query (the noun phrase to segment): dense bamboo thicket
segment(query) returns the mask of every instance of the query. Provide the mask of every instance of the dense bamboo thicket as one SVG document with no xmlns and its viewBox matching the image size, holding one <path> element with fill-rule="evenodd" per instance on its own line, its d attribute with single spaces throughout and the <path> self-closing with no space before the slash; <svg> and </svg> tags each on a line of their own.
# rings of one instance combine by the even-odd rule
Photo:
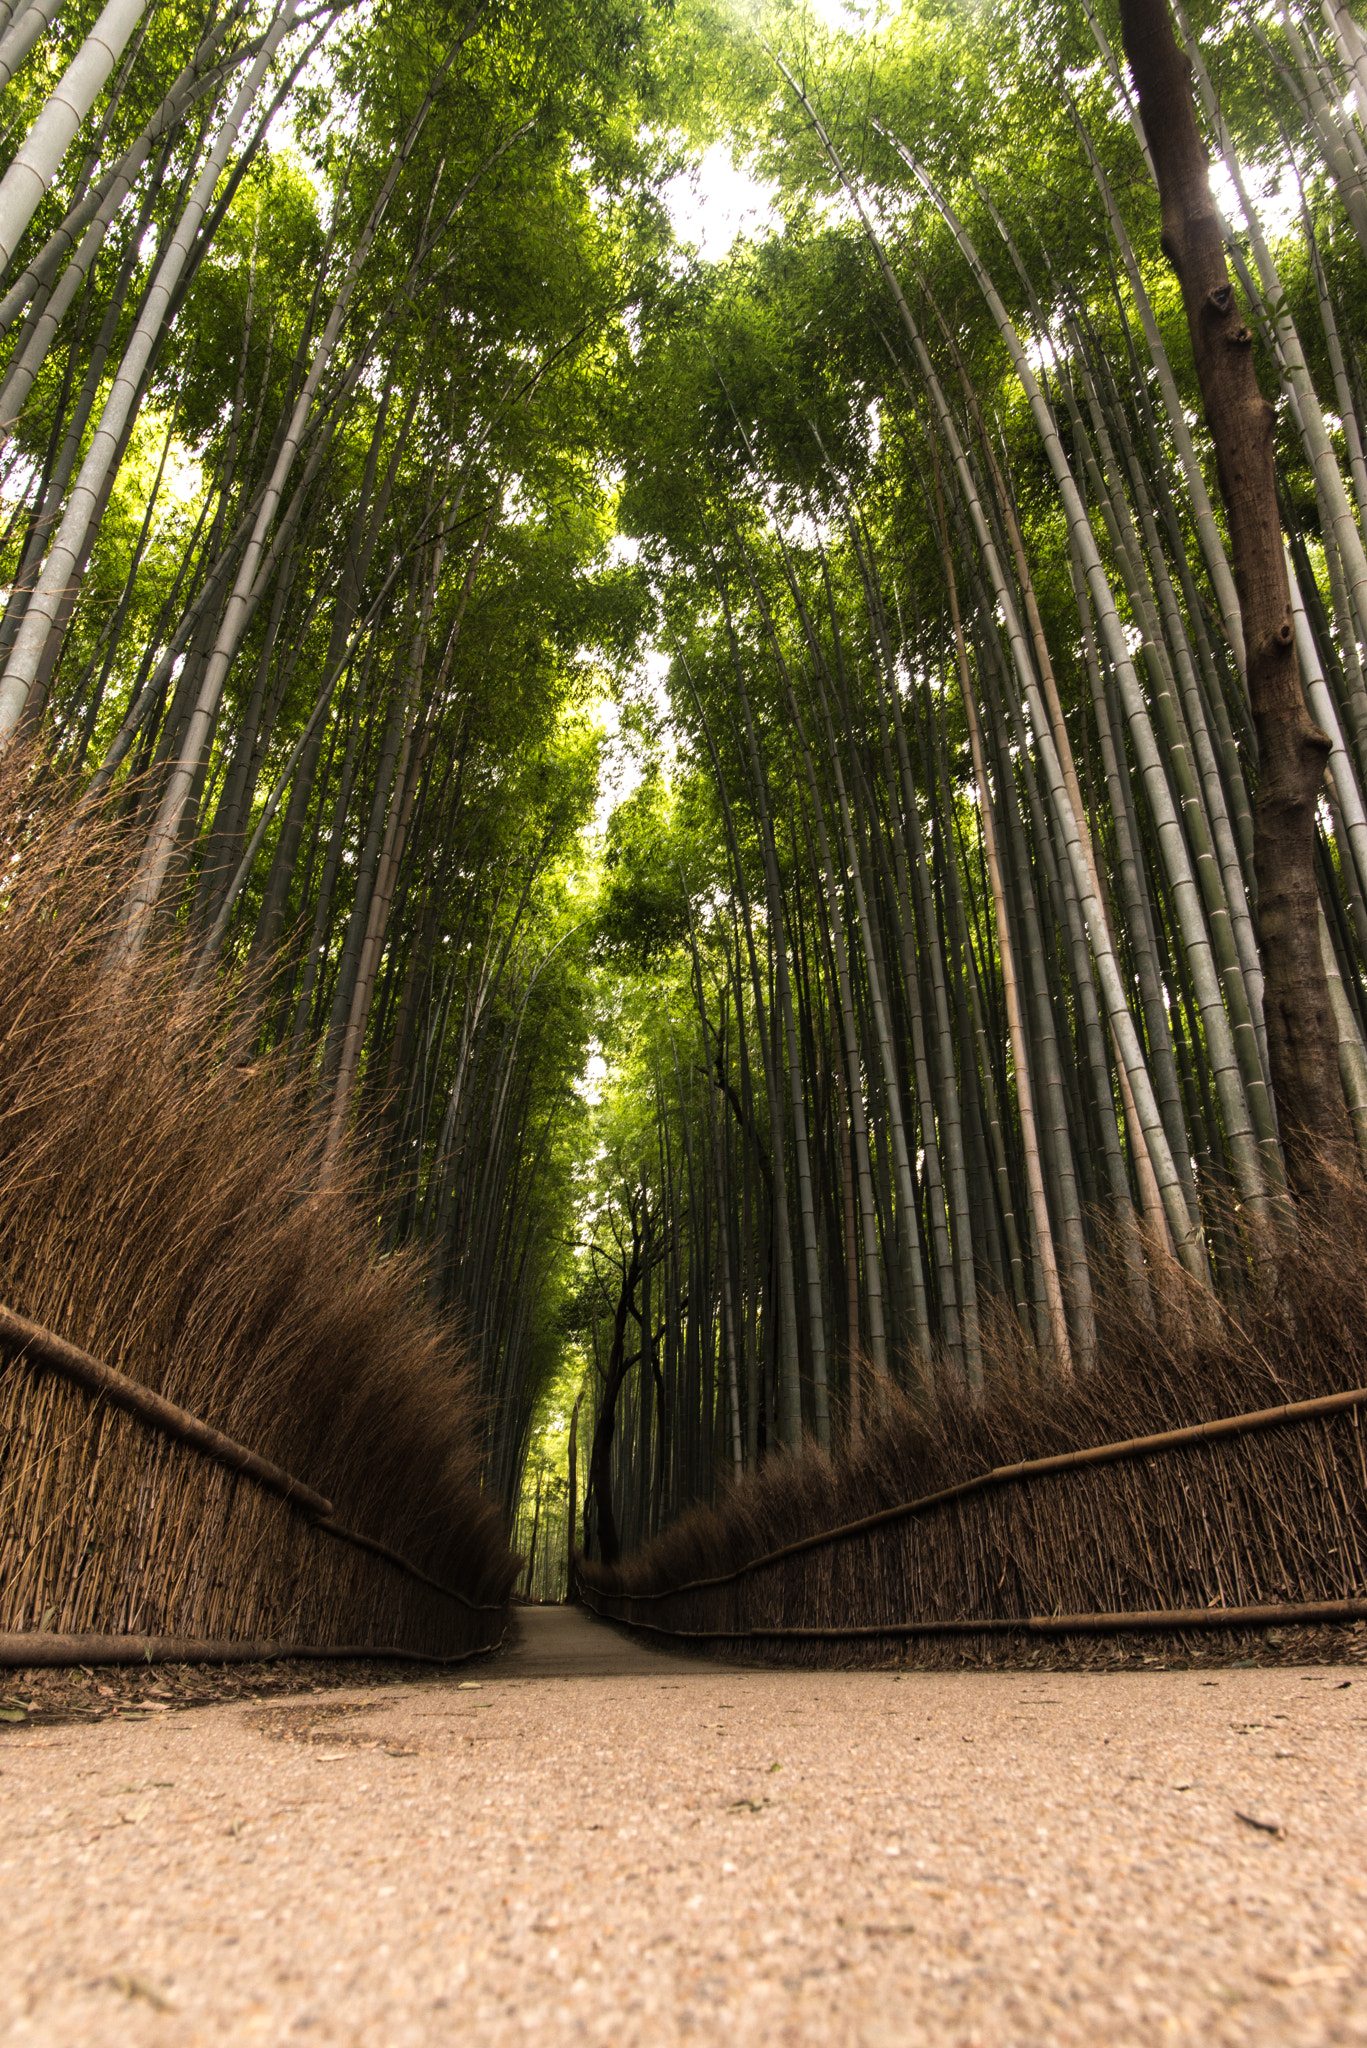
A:
<svg viewBox="0 0 1367 2048">
<path fill-rule="evenodd" d="M 309 1271 L 355 1176 L 355 1329 L 414 1282 L 473 1360 L 481 1485 L 527 1546 L 566 1511 L 606 1563 L 779 1452 L 851 1457 L 904 1396 L 922 1421 L 1010 1398 L 1125 1400 L 1099 1283 L 1161 1350 L 1172 1266 L 1244 1325 L 1316 1245 L 1329 1183 L 1367 1153 L 1367 127 L 1367 49 L 1338 0 L 1238 10 L 1105 0 L 905 6 L 864 28 L 779 5 L 742 17 L 620 0 L 158 10 L 73 0 L 0 31 L 11 157 L 0 177 L 0 746 L 31 748 L 35 811 L 75 794 L 115 851 L 69 1056 L 102 1077 L 105 1023 L 177 971 L 159 1026 L 166 1109 L 212 1072 L 229 1132 L 268 1098 L 292 1123 L 279 1255 Z M 93 1348 L 128 1356 L 182 1286 L 196 1344 L 268 1360 L 242 1421 L 310 1438 L 310 1343 L 264 1335 L 270 1292 L 234 1223 L 238 1169 L 188 1150 L 180 1187 L 194 1230 L 137 1238 L 101 1273 L 33 1206 L 12 1238 Z M 674 174 L 712 146 L 745 159 L 769 216 L 708 261 L 680 239 Z M 90 1118 L 102 1215 L 141 1139 L 131 1108 Z M 72 1126 L 57 1085 L 20 1147 L 39 1162 Z M 1165 66 L 1129 73 L 1125 40 L 1162 31 Z"/>
<path fill-rule="evenodd" d="M 1220 318 L 1255 372 L 1247 412 L 1266 480 L 1281 609 L 1271 647 L 1263 594 L 1251 653 L 1230 525 L 1144 131 L 1114 17 L 1090 5 L 954 16 L 908 9 L 865 39 L 775 18 L 751 51 L 758 167 L 775 181 L 783 228 L 694 275 L 640 353 L 655 429 L 630 465 L 620 516 L 651 569 L 669 664 L 654 773 L 612 820 L 603 947 L 631 970 L 581 1296 L 597 1408 L 584 1513 L 585 1551 L 608 1563 L 732 1475 L 805 1443 L 850 1457 L 896 1392 L 923 1421 L 984 1399 L 991 1357 L 1011 1358 L 1027 1403 L 1085 1381 L 1103 1438 L 1124 1434 L 1126 1368 L 1109 1349 L 1097 1291 L 1103 1270 L 1158 1355 L 1168 1261 L 1243 1322 L 1302 1255 L 1332 1155 L 1351 1178 L 1367 1137 L 1362 829 L 1367 772 L 1367 559 L 1363 554 L 1363 135 L 1357 30 L 1342 11 L 1174 17 L 1190 69 L 1192 137 L 1212 161 Z M 1303 761 L 1315 757 L 1309 793 L 1289 794 L 1282 732 L 1267 718 L 1268 661 Z M 1345 1235 L 1341 1283 L 1319 1238 L 1313 1270 L 1354 1300 L 1356 1248 Z M 1292 1041 L 1332 1097 L 1293 1087 Z"/>
<path fill-rule="evenodd" d="M 110 816 L 122 887 L 85 959 L 92 1071 L 125 989 L 158 977 L 169 945 L 186 982 L 221 994 L 176 1022 L 164 1054 L 171 1117 L 183 1044 L 216 1031 L 238 1075 L 264 1071 L 301 1121 L 290 1152 L 298 1210 L 278 1257 L 316 1271 L 314 1321 L 342 1317 L 344 1352 L 385 1354 L 375 1327 L 420 1266 L 426 1311 L 460 1332 L 475 1377 L 476 1472 L 500 1510 L 514 1506 L 536 1396 L 557 1350 L 563 1218 L 581 1110 L 573 1086 L 589 1031 L 586 848 L 601 746 L 591 706 L 608 666 L 630 654 L 644 607 L 636 584 L 605 561 L 612 505 L 600 426 L 633 266 L 651 261 L 661 223 L 629 190 L 641 159 L 628 114 L 650 85 L 636 20 L 623 10 L 255 5 L 124 12 L 76 63 L 93 96 L 74 112 L 60 80 L 98 12 L 82 0 L 13 59 L 9 170 L 0 181 L 0 559 L 0 744 L 35 746 L 34 805 L 78 790 L 86 817 Z M 233 1335 L 234 1288 L 259 1256 L 231 1225 L 245 1173 L 189 1148 L 181 1199 L 206 1232 L 126 1245 L 117 1275 L 72 1258 L 69 1309 L 105 1302 L 88 1342 L 133 1355 L 147 1289 L 203 1287 L 201 1336 L 227 1317 L 225 1357 L 243 1357 L 265 1324 Z M 242 1417 L 316 1446 L 311 1338 L 293 1367 L 284 1317 Z M 328 1296 L 333 1193 L 363 1132 L 371 1279 Z M 144 1140 L 130 1106 L 92 1124 L 136 1153 Z M 406 1459 L 378 1447 L 369 1497 L 379 1501 Z M 430 1442 L 445 1442 L 443 1369 L 432 1368 Z M 333 1418 L 339 1447 L 360 1424 L 341 1380 Z M 40 1152 L 61 1142 L 36 1114 L 23 1139 Z"/>
<path fill-rule="evenodd" d="M 0 921 L 0 1162 L 0 1298 L 303 1479 L 334 1502 L 340 1519 L 477 1602 L 501 1603 L 515 1574 L 496 1503 L 479 1489 L 481 1432 L 472 1364 L 420 1300 L 420 1269 L 410 1256 L 376 1260 L 366 1204 L 353 1176 L 317 1187 L 317 1138 L 292 1101 L 281 1065 L 252 1060 L 218 994 L 192 989 L 174 953 L 155 948 L 115 978 L 99 971 L 130 857 L 112 825 L 74 827 L 69 807 L 33 807 L 29 765 L 12 752 L 0 772 L 6 899 Z M 0 1627 L 381 1644 L 450 1652 L 490 1638 L 490 1620 L 316 1530 L 294 1507 L 22 1359 L 7 1358 L 0 1372 L 4 1457 L 0 1478 Z"/>
</svg>

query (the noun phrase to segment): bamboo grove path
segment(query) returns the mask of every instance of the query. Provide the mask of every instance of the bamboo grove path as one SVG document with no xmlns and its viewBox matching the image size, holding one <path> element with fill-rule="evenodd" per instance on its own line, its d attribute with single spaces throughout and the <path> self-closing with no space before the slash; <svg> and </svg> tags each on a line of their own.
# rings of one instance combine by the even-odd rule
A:
<svg viewBox="0 0 1367 2048">
<path fill-rule="evenodd" d="M 51 2048 L 185 2048 L 198 2043 L 419 2044 L 761 2042 L 1008 2048 L 1010 2044 L 1367 2042 L 1367 1679 L 1350 1667 L 1164 1670 L 1141 1674 L 808 1672 L 733 1668 L 656 1654 L 571 1611 L 531 1610 L 504 1656 L 472 1671 L 127 1721 L 0 1729 L 1 2039 Z"/>
<path fill-rule="evenodd" d="M 1166 2042 L 1323 2044 L 1367 2040 L 1366 1680 L 1349 1666 L 1110 1673 L 851 1673 L 741 1669 L 658 1655 L 573 1612 L 533 1609 L 498 1662 L 408 1683 L 90 1724 L 0 1730 L 1 2039 L 48 2048 L 185 2048 L 203 2041 L 396 2047 L 442 2042 L 847 2042 L 881 2048 Z"/>
</svg>

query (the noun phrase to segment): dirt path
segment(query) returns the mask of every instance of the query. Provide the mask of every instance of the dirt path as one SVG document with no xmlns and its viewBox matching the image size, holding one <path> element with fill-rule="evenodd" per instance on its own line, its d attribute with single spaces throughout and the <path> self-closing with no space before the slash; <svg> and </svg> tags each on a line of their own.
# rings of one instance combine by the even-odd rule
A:
<svg viewBox="0 0 1367 2048">
<path fill-rule="evenodd" d="M 0 1728 L 1 2039 L 48 2048 L 180 2048 L 196 2043 L 447 2044 L 859 2043 L 862 2048 L 1095 2048 L 1098 2043 L 1367 2044 L 1367 1684 L 1337 1668 L 1131 1674 L 800 1674 L 700 1666 L 657 1656 L 573 1616 L 531 1614 L 522 1648 L 472 1675 L 84 1725 Z"/>
</svg>

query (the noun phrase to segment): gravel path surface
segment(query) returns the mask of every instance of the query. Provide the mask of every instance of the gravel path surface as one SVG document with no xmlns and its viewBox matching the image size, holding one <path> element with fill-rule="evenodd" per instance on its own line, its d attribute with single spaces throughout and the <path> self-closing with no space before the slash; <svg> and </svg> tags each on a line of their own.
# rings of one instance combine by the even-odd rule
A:
<svg viewBox="0 0 1367 2048">
<path fill-rule="evenodd" d="M 48 2048 L 188 2048 L 188 2043 L 417 2044 L 760 2042 L 994 2048 L 1026 2043 L 1367 2043 L 1366 1682 L 1340 1667 L 1133 1673 L 815 1673 L 728 1669 L 655 1656 L 575 1615 L 530 1613 L 519 1650 L 472 1673 L 97 1723 L 0 1728 L 1 2039 Z"/>
</svg>

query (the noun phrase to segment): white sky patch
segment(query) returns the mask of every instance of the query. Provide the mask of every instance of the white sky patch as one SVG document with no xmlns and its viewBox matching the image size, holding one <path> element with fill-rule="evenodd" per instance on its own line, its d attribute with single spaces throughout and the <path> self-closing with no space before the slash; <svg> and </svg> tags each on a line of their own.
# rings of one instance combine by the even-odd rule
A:
<svg viewBox="0 0 1367 2048">
<path fill-rule="evenodd" d="M 670 706 L 667 685 L 667 680 L 671 657 L 662 649 L 653 646 L 647 649 L 642 665 L 645 688 L 662 723 L 667 725 L 670 720 Z"/>
<path fill-rule="evenodd" d="M 1059 356 L 1058 348 L 1052 336 L 1046 338 L 1026 330 L 1023 335 L 1024 349 L 1026 359 L 1037 378 L 1053 376 Z"/>
<path fill-rule="evenodd" d="M 273 117 L 266 134 L 270 149 L 288 154 L 299 173 L 313 186 L 324 225 L 329 224 L 335 188 L 317 175 L 309 155 L 299 143 L 295 122 L 298 95 L 311 88 L 323 90 L 331 101 L 330 121 L 324 124 L 348 138 L 354 131 L 359 111 L 356 99 L 342 95 L 337 85 L 330 29 L 304 66 L 296 85 Z M 374 0 L 361 0 L 347 14 L 350 30 L 371 28 L 375 11 Z M 297 57 L 302 37 L 297 41 L 291 39 L 288 45 Z"/>
<path fill-rule="evenodd" d="M 608 1075 L 608 1064 L 596 1041 L 591 1041 L 589 1054 L 583 1070 L 575 1085 L 580 1098 L 591 1106 L 596 1106 L 601 1098 L 602 1087 Z"/>
<path fill-rule="evenodd" d="M 888 0 L 875 0 L 875 4 L 864 6 L 846 4 L 846 0 L 808 0 L 809 11 L 829 30 L 854 35 L 864 35 L 873 31 L 897 12 L 897 7 Z"/>
<path fill-rule="evenodd" d="M 644 767 L 633 739 L 622 735 L 618 707 L 609 700 L 600 706 L 600 728 L 606 740 L 600 758 L 598 790 L 593 826 L 600 839 L 605 832 L 613 810 L 630 796 L 643 779 Z"/>
<path fill-rule="evenodd" d="M 747 167 L 735 165 L 725 144 L 713 144 L 693 168 L 674 177 L 662 187 L 662 196 L 678 239 L 693 246 L 704 261 L 715 262 L 724 258 L 739 235 L 761 236 L 777 231 L 780 223 L 772 203 L 778 187 L 756 179 Z"/>
<path fill-rule="evenodd" d="M 181 443 L 173 439 L 167 460 L 162 486 L 163 495 L 181 506 L 199 499 L 205 489 L 202 465 Z"/>
<path fill-rule="evenodd" d="M 809 195 L 814 216 L 823 224 L 842 224 L 858 228 L 860 224 L 858 208 L 843 186 L 824 194 L 816 193 Z M 895 217 L 896 209 L 874 204 L 879 227 L 884 227 L 890 217 Z M 872 195 L 861 185 L 861 196 L 868 205 Z M 914 204 L 914 199 L 909 197 L 908 205 Z"/>
<path fill-rule="evenodd" d="M 790 542 L 814 551 L 819 547 L 829 547 L 833 523 L 825 519 L 816 519 L 804 509 L 789 509 L 785 513 L 777 503 L 775 495 L 771 493 L 768 501 L 771 515 L 776 521 L 781 522 L 785 536 Z"/>
<path fill-rule="evenodd" d="M 600 723 L 606 742 L 601 759 L 594 828 L 601 837 L 615 807 L 629 798 L 644 778 L 645 768 L 638 740 L 631 734 L 623 735 L 618 706 L 607 700 L 600 706 Z M 667 684 L 670 657 L 663 649 L 649 646 L 631 679 L 631 694 L 648 699 L 658 719 L 666 772 L 670 772 L 677 756 Z M 624 548 L 636 545 L 622 537 Z"/>
<path fill-rule="evenodd" d="M 876 456 L 881 449 L 882 441 L 881 412 L 881 401 L 875 398 L 866 408 L 865 416 L 871 452 Z"/>
<path fill-rule="evenodd" d="M 1246 165 L 1241 166 L 1245 186 L 1265 237 L 1271 242 L 1278 242 L 1293 231 L 1299 222 L 1300 195 L 1293 168 L 1284 163 L 1273 178 Z M 1228 221 L 1238 227 L 1245 220 L 1234 182 L 1222 160 L 1211 164 L 1210 185 L 1217 204 Z"/>
</svg>

